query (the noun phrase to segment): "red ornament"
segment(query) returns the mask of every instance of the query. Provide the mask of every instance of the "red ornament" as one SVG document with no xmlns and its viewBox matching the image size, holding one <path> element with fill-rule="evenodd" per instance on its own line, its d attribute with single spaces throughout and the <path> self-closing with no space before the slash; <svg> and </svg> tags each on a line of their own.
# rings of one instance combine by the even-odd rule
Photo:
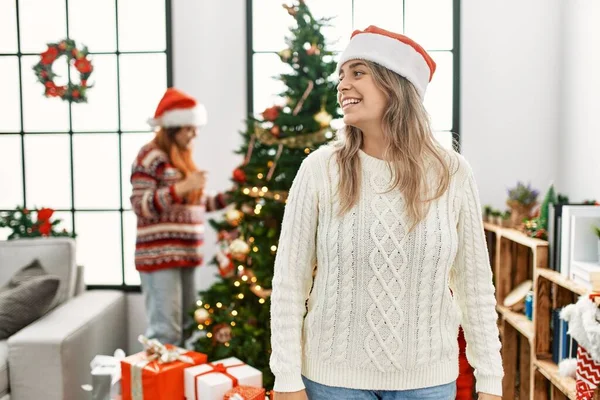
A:
<svg viewBox="0 0 600 400">
<path fill-rule="evenodd" d="M 74 98 L 78 98 L 80 94 L 78 90 L 76 88 L 74 91 L 73 89 L 72 95 Z"/>
<path fill-rule="evenodd" d="M 279 137 L 280 133 L 280 129 L 277 125 L 272 128 L 271 128 L 270 132 L 276 137 Z"/>
<path fill-rule="evenodd" d="M 231 326 L 225 323 L 221 323 L 214 326 L 212 331 L 213 337 L 213 343 L 217 342 L 222 344 L 230 341 L 232 337 L 232 333 Z"/>
<path fill-rule="evenodd" d="M 83 79 L 82 81 L 81 79 L 81 85 L 82 87 L 86 87 L 87 85 L 87 80 Z"/>
<path fill-rule="evenodd" d="M 59 49 L 61 50 L 65 50 L 67 46 L 65 42 L 64 41 L 59 44 Z"/>
<path fill-rule="evenodd" d="M 233 180 L 238 183 L 242 184 L 246 182 L 247 178 L 245 172 L 240 168 L 236 168 L 233 173 Z"/>
<path fill-rule="evenodd" d="M 269 108 L 268 108 L 263 111 L 262 116 L 265 121 L 273 121 L 279 116 L 280 112 L 283 108 L 279 106 L 274 106 Z"/>
</svg>

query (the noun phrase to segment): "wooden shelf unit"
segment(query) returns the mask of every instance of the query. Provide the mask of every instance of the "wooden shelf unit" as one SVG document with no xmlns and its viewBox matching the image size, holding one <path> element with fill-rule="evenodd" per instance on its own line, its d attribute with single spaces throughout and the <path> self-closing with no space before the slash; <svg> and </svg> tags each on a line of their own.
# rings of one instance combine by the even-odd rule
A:
<svg viewBox="0 0 600 400">
<path fill-rule="evenodd" d="M 589 290 L 556 272 L 548 269 L 548 243 L 542 240 L 531 238 L 516 230 L 484 222 L 484 226 L 496 289 L 497 310 L 499 314 L 499 323 L 502 345 L 502 355 L 505 374 L 503 385 L 503 399 L 536 400 L 575 399 L 575 379 L 562 377 L 558 373 L 558 366 L 551 361 L 551 339 L 550 322 L 552 309 L 574 303 L 580 295 L 586 295 Z M 523 313 L 513 311 L 503 306 L 505 297 L 518 285 L 528 279 L 533 280 L 534 301 L 533 310 L 533 321 L 529 321 Z M 599 390 L 593 399 L 600 400 Z"/>
</svg>

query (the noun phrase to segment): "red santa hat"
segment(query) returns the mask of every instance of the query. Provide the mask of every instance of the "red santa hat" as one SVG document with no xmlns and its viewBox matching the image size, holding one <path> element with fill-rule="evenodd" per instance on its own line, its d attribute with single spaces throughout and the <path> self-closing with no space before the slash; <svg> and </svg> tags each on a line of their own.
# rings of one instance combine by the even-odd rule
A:
<svg viewBox="0 0 600 400">
<path fill-rule="evenodd" d="M 160 127 L 167 128 L 187 126 L 202 126 L 206 125 L 207 119 L 206 111 L 205 107 L 197 102 L 194 98 L 175 88 L 168 88 L 158 105 L 154 117 L 147 121 L 153 127 Z"/>
<path fill-rule="evenodd" d="M 338 62 L 337 68 L 338 74 L 343 64 L 350 60 L 357 59 L 367 60 L 380 65 L 404 77 L 414 85 L 423 100 L 427 86 L 431 80 L 436 68 L 436 64 L 426 51 L 418 44 L 406 36 L 385 30 L 372 25 L 364 30 L 355 30 L 348 45 L 342 54 Z"/>
</svg>

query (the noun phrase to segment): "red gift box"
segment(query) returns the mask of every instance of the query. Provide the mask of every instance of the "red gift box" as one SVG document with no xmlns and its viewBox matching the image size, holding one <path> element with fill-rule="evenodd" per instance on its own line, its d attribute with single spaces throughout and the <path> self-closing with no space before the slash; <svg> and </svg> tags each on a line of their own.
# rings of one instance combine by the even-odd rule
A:
<svg viewBox="0 0 600 400">
<path fill-rule="evenodd" d="M 227 392 L 224 396 L 224 400 L 265 400 L 265 389 L 247 386 L 236 386 Z"/>
<path fill-rule="evenodd" d="M 121 361 L 122 377 L 122 400 L 163 400 L 184 399 L 184 369 L 191 366 L 207 363 L 207 355 L 200 353 L 185 350 L 169 345 L 164 346 L 155 341 L 151 344 L 160 346 L 159 352 L 153 348 L 125 358 Z"/>
</svg>

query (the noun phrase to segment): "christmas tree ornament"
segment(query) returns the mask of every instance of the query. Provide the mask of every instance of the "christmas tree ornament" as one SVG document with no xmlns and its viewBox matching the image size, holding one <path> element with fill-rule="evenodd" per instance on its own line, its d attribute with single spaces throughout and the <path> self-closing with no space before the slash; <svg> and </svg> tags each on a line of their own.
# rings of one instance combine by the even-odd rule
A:
<svg viewBox="0 0 600 400">
<path fill-rule="evenodd" d="M 316 44 L 312 44 L 307 50 L 307 54 L 310 55 L 318 55 L 320 54 L 320 50 L 317 46 Z"/>
<path fill-rule="evenodd" d="M 278 137 L 279 137 L 280 133 L 280 130 L 279 126 L 276 125 L 272 127 L 270 131 L 273 136 Z"/>
<path fill-rule="evenodd" d="M 204 308 L 199 308 L 195 310 L 194 315 L 194 320 L 199 324 L 205 324 L 206 322 L 210 317 L 210 313 Z"/>
<path fill-rule="evenodd" d="M 276 120 L 280 113 L 282 109 L 282 107 L 278 106 L 273 106 L 268 108 L 263 111 L 262 116 L 265 121 L 270 121 L 272 122 Z"/>
<path fill-rule="evenodd" d="M 273 176 L 278 161 L 281 156 L 283 149 L 283 144 L 281 143 L 280 142 L 272 165 L 268 172 L 267 177 L 266 176 L 267 181 L 270 181 Z"/>
<path fill-rule="evenodd" d="M 213 341 L 223 344 L 230 342 L 232 338 L 232 333 L 231 326 L 225 323 L 221 323 L 214 326 L 212 332 Z"/>
<path fill-rule="evenodd" d="M 48 43 L 46 51 L 40 54 L 40 60 L 33 68 L 39 82 L 43 84 L 45 89 L 44 94 L 47 97 L 58 97 L 63 100 L 75 103 L 83 103 L 87 102 L 87 90 L 93 86 L 87 84 L 94 68 L 91 62 L 88 58 L 89 53 L 88 48 L 84 45 L 80 50 L 76 45 L 75 41 L 70 39 L 64 39 L 57 43 Z M 73 83 L 69 80 L 66 85 L 57 85 L 55 81 L 58 75 L 53 72 L 53 63 L 62 56 L 65 56 L 69 65 L 74 67 L 79 74 L 79 84 Z"/>
<path fill-rule="evenodd" d="M 312 91 L 314 87 L 314 81 L 310 80 L 307 85 L 307 87 L 304 92 L 301 98 L 295 107 L 292 113 L 295 116 L 300 112 L 305 101 L 308 97 Z"/>
<path fill-rule="evenodd" d="M 236 239 L 230 244 L 229 248 L 231 252 L 232 257 L 236 260 L 240 261 L 244 261 L 250 252 L 250 247 L 246 241 L 241 239 Z"/>
<path fill-rule="evenodd" d="M 314 119 L 318 122 L 321 127 L 321 128 L 325 128 L 329 126 L 333 118 L 324 108 L 322 108 L 319 113 L 317 113 L 314 117 Z"/>
<path fill-rule="evenodd" d="M 228 223 L 233 226 L 236 227 L 239 225 L 243 218 L 243 213 L 240 211 L 236 209 L 232 209 L 228 211 L 227 211 L 225 215 L 225 217 Z"/>
<path fill-rule="evenodd" d="M 246 182 L 247 178 L 245 173 L 243 169 L 239 168 L 236 168 L 233 173 L 233 180 L 238 183 L 243 184 Z"/>
<path fill-rule="evenodd" d="M 279 55 L 282 60 L 282 61 L 287 62 L 290 58 L 292 55 L 292 51 L 288 48 L 289 49 L 285 49 L 279 52 Z"/>
</svg>

